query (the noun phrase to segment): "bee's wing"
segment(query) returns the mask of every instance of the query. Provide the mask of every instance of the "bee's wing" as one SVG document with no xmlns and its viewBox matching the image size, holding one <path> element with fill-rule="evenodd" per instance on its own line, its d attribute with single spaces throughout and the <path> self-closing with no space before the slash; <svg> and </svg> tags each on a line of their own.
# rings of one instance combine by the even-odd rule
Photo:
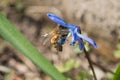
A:
<svg viewBox="0 0 120 80">
<path fill-rule="evenodd" d="M 47 33 L 41 36 L 42 37 L 43 45 L 47 45 L 45 44 L 50 45 L 52 43 L 50 42 L 52 37 L 53 37 L 53 33 L 57 31 L 55 30 L 58 30 L 59 25 L 57 25 L 57 27 L 49 33 Z"/>
<path fill-rule="evenodd" d="M 43 45 L 50 45 L 50 43 L 51 45 L 50 40 L 52 36 L 51 37 L 50 33 L 47 33 L 41 36 L 42 44 Z"/>
</svg>

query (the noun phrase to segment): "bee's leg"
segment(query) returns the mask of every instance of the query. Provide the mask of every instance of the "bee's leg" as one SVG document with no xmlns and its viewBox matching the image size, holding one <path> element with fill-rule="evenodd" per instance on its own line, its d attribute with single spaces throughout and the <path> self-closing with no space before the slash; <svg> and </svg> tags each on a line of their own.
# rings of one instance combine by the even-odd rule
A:
<svg viewBox="0 0 120 80">
<path fill-rule="evenodd" d="M 57 51 L 62 51 L 63 50 L 63 46 L 59 44 L 56 46 Z"/>
<path fill-rule="evenodd" d="M 67 41 L 71 34 L 72 33 L 68 33 L 67 37 L 65 38 L 64 43 Z"/>
<path fill-rule="evenodd" d="M 62 37 L 56 42 L 61 45 L 62 45 L 68 40 L 68 36 L 69 38 L 71 34 L 69 33 L 65 35 L 60 36 Z"/>
</svg>

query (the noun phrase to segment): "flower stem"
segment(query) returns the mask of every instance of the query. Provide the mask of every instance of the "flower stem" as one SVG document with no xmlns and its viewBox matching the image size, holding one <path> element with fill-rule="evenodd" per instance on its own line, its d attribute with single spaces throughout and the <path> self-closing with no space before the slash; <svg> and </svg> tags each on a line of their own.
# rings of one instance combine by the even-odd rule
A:
<svg viewBox="0 0 120 80">
<path fill-rule="evenodd" d="M 84 49 L 85 55 L 88 61 L 93 74 L 95 80 L 97 80 L 97 78 L 93 67 L 92 62 L 89 56 L 89 54 L 86 50 L 84 47 Z"/>
</svg>

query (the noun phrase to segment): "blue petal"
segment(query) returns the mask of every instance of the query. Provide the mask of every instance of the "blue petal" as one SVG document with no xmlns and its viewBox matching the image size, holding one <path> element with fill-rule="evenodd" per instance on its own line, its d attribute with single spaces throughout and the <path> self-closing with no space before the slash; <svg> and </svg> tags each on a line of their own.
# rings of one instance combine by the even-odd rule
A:
<svg viewBox="0 0 120 80">
<path fill-rule="evenodd" d="M 75 31 L 70 30 L 70 31 L 72 35 L 72 42 L 69 44 L 72 46 L 74 46 L 76 39 L 77 41 L 76 37 L 77 37 L 74 32 Z"/>
<path fill-rule="evenodd" d="M 78 41 L 80 51 L 81 50 L 85 49 L 84 48 L 84 45 L 82 39 L 77 36 L 76 32 L 77 30 L 78 32 L 79 28 L 75 27 L 73 23 L 72 26 L 75 28 L 70 29 L 70 31 L 72 35 L 72 42 L 70 43 L 73 47 L 76 41 Z M 71 24 L 70 23 L 70 25 L 71 25 Z"/>
<path fill-rule="evenodd" d="M 76 26 L 75 24 L 68 24 L 68 28 L 70 28 L 73 32 L 75 30 Z"/>
<path fill-rule="evenodd" d="M 96 48 L 98 48 L 97 43 L 96 45 L 95 41 L 88 37 L 80 34 L 77 32 L 76 33 L 77 35 L 84 40 L 85 40 L 95 47 Z"/>
<path fill-rule="evenodd" d="M 81 50 L 85 49 L 84 48 L 84 45 L 82 39 L 79 38 L 78 41 L 80 51 Z"/>
<path fill-rule="evenodd" d="M 54 22 L 58 24 L 64 26 L 62 27 L 67 27 L 68 29 L 68 24 L 62 19 L 56 15 L 51 13 L 48 13 L 47 15 L 49 19 L 50 19 Z"/>
</svg>

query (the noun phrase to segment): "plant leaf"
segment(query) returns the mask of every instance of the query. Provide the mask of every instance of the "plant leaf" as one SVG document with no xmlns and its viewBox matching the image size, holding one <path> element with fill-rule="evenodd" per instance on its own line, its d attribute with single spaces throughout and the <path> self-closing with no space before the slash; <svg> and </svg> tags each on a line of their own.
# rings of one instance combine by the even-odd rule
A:
<svg viewBox="0 0 120 80">
<path fill-rule="evenodd" d="M 114 75 L 113 80 L 120 80 L 120 63 Z"/>
</svg>

